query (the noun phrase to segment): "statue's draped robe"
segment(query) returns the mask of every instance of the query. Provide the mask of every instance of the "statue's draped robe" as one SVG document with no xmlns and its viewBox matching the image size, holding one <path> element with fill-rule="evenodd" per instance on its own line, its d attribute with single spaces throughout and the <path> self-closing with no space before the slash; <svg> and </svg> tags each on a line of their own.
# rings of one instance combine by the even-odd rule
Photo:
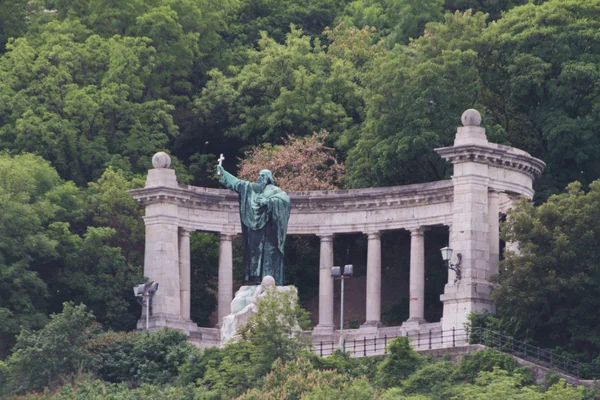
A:
<svg viewBox="0 0 600 400">
<path fill-rule="evenodd" d="M 272 275 L 277 285 L 283 285 L 284 275 L 283 270 L 285 241 L 290 210 L 290 198 L 285 192 L 272 184 L 267 184 L 262 192 L 257 192 L 261 189 L 258 184 L 240 180 L 224 170 L 220 183 L 239 194 L 240 204 L 240 214 L 246 262 L 246 280 L 260 285 L 263 276 Z M 261 196 L 268 200 L 268 204 L 263 206 L 257 205 L 257 199 Z"/>
</svg>

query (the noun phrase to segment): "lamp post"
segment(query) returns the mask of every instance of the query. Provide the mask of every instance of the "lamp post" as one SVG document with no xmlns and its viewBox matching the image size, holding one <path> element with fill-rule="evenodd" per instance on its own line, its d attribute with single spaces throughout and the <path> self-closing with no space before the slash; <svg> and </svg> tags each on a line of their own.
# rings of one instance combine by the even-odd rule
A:
<svg viewBox="0 0 600 400">
<path fill-rule="evenodd" d="M 142 306 L 145 306 L 145 324 L 146 332 L 149 332 L 149 321 L 151 298 L 156 292 L 158 289 L 158 282 L 147 282 L 149 283 L 140 284 L 133 287 L 134 294 Z"/>
<path fill-rule="evenodd" d="M 462 254 L 457 252 L 457 263 L 453 264 L 451 262 L 453 252 L 453 248 L 445 247 L 440 250 L 442 255 L 442 259 L 444 262 L 446 267 L 451 270 L 455 271 L 456 275 L 455 283 L 461 279 L 461 266 L 460 266 L 462 258 Z"/>
<path fill-rule="evenodd" d="M 344 279 L 349 278 L 353 275 L 353 265 L 349 264 L 344 266 L 344 271 L 342 275 L 341 271 L 341 267 L 337 266 L 332 267 L 332 273 L 331 275 L 334 280 L 341 279 L 341 288 L 340 311 L 340 340 L 339 344 L 340 348 L 340 351 L 345 352 L 345 339 L 343 334 L 344 316 Z"/>
</svg>

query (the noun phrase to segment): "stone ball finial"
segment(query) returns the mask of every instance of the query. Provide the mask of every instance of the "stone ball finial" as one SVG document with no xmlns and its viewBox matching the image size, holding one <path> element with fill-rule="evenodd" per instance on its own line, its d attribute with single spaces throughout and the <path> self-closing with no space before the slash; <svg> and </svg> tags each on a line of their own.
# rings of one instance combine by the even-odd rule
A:
<svg viewBox="0 0 600 400">
<path fill-rule="evenodd" d="M 473 109 L 468 109 L 462 114 L 461 119 L 462 125 L 466 127 L 467 126 L 480 126 L 481 122 L 481 116 L 479 112 L 477 110 Z"/>
<path fill-rule="evenodd" d="M 158 152 L 153 156 L 152 160 L 152 164 L 154 168 L 160 169 L 169 168 L 171 164 L 171 158 L 167 153 L 163 152 Z"/>
</svg>

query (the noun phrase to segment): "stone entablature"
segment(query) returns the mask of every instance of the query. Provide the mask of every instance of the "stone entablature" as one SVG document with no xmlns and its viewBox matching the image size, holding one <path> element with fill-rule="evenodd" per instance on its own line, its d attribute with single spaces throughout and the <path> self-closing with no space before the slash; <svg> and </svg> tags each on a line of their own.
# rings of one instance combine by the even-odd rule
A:
<svg viewBox="0 0 600 400">
<path fill-rule="evenodd" d="M 453 195 L 453 186 L 450 180 L 393 187 L 360 189 L 333 191 L 291 192 L 292 210 L 288 227 L 288 234 L 302 235 L 332 233 L 357 233 L 375 230 L 409 229 L 422 225 L 448 225 L 451 221 L 451 207 Z M 160 204 L 171 204 L 178 207 L 178 225 L 187 229 L 218 232 L 241 233 L 238 196 L 228 190 L 197 187 L 188 185 L 180 185 L 176 187 L 155 186 L 129 191 L 132 196 L 147 207 Z M 146 222 L 151 224 L 153 219 L 162 218 L 146 213 Z"/>
<path fill-rule="evenodd" d="M 444 305 L 442 319 L 439 324 L 443 330 L 462 329 L 470 312 L 495 309 L 490 295 L 493 285 L 489 279 L 497 273 L 500 252 L 499 217 L 510 209 L 519 198 L 533 199 L 533 182 L 543 171 L 545 164 L 522 150 L 488 142 L 484 129 L 479 126 L 481 117 L 476 110 L 468 110 L 462 115 L 463 127 L 458 128 L 453 146 L 434 150 L 454 166 L 451 180 L 394 187 L 290 193 L 292 207 L 287 233 L 294 235 L 317 235 L 320 239 L 319 279 L 319 321 L 312 334 L 322 340 L 331 340 L 334 336 L 332 266 L 335 234 L 362 233 L 367 236 L 366 295 L 366 315 L 360 333 L 375 336 L 389 328 L 381 328 L 381 232 L 388 230 L 406 229 L 411 232 L 409 318 L 401 327 L 407 331 L 418 330 L 428 325 L 424 318 L 425 280 L 424 233 L 429 226 L 444 225 L 449 227 L 449 247 L 461 255 L 461 278 L 457 280 L 454 271 L 448 272 L 448 281 L 440 298 Z M 218 320 L 229 314 L 232 298 L 232 238 L 241 231 L 237 195 L 228 190 L 179 185 L 166 153 L 157 153 L 153 160 L 154 169 L 149 170 L 145 188 L 131 191 L 132 196 L 145 206 L 146 241 L 144 275 L 160 283 L 160 288 L 153 300 L 154 315 L 150 324 L 153 328 L 168 326 L 185 331 L 200 345 L 213 345 L 218 342 L 218 331 L 198 327 L 189 320 L 190 276 L 189 232 L 194 231 L 219 232 Z M 517 245 L 507 243 L 507 247 L 517 249 Z"/>
</svg>

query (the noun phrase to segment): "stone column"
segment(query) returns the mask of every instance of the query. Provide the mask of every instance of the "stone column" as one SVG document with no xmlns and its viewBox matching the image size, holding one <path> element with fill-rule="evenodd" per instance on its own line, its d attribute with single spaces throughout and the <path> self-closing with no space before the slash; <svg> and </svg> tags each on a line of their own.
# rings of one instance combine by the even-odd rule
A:
<svg viewBox="0 0 600 400">
<path fill-rule="evenodd" d="M 177 320 L 181 318 L 179 247 L 179 229 L 175 218 L 164 216 L 145 217 L 146 229 L 144 265 L 144 276 L 159 284 L 158 290 L 152 300 L 152 308 L 151 325 L 155 325 L 155 321 Z M 173 208 L 168 206 L 164 207 L 160 205 L 151 205 L 146 208 L 146 215 L 156 212 L 160 208 Z M 144 321 L 143 314 L 140 322 Z"/>
<path fill-rule="evenodd" d="M 318 330 L 333 330 L 334 304 L 334 281 L 331 275 L 331 270 L 334 261 L 333 256 L 333 234 L 320 236 L 320 254 L 319 277 L 319 322 L 315 329 Z"/>
<path fill-rule="evenodd" d="M 488 201 L 489 233 L 490 248 L 489 263 L 489 274 L 488 279 L 498 273 L 500 247 L 499 228 L 499 193 L 495 191 L 488 191 Z"/>
<path fill-rule="evenodd" d="M 366 321 L 360 328 L 373 327 L 377 327 L 380 325 L 381 303 L 381 248 L 380 231 L 367 233 L 368 237 L 367 260 L 366 304 Z"/>
<path fill-rule="evenodd" d="M 223 318 L 231 313 L 231 304 L 233 297 L 233 270 L 232 239 L 234 235 L 227 233 L 221 233 L 220 236 L 219 262 L 218 277 L 218 326 L 221 326 Z"/>
<path fill-rule="evenodd" d="M 425 322 L 424 315 L 425 278 L 425 259 L 424 255 L 425 247 L 424 233 L 425 229 L 421 227 L 411 230 L 410 268 L 410 283 L 409 306 L 409 322 L 415 322 L 420 323 Z"/>
<path fill-rule="evenodd" d="M 190 291 L 191 287 L 190 266 L 190 231 L 180 228 L 179 233 L 179 267 L 180 289 L 180 301 L 181 317 L 185 320 L 190 320 Z"/>
</svg>

